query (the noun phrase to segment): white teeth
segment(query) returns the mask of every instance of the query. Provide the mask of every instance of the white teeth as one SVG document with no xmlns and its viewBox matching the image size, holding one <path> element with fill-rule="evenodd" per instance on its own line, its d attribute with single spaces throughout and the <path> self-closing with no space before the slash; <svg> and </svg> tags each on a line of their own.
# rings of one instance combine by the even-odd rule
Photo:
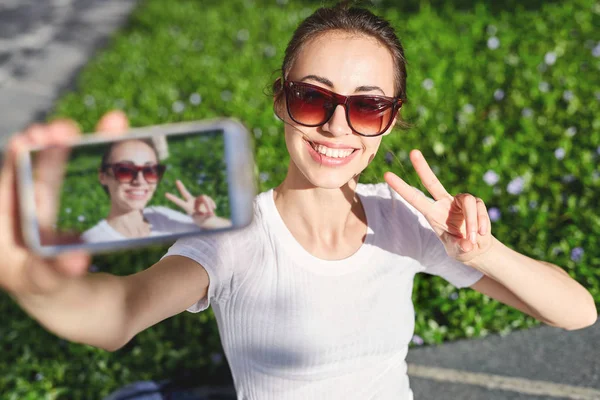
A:
<svg viewBox="0 0 600 400">
<path fill-rule="evenodd" d="M 317 152 L 331 158 L 344 158 L 350 155 L 355 150 L 349 149 L 332 149 L 322 145 L 316 144 L 313 147 Z"/>
</svg>

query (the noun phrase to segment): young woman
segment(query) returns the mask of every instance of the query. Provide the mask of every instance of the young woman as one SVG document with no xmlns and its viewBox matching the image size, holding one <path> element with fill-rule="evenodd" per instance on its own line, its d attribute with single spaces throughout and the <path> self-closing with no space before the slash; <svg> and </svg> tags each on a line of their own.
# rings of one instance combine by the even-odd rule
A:
<svg viewBox="0 0 600 400">
<path fill-rule="evenodd" d="M 203 229 L 212 229 L 231 226 L 230 220 L 215 215 L 216 204 L 211 197 L 205 195 L 193 196 L 178 179 L 176 185 L 182 198 L 167 192 L 166 197 L 185 212 L 185 214 L 163 206 L 146 206 L 151 200 L 166 168 L 159 163 L 157 151 L 151 141 L 139 140 L 123 140 L 110 145 L 103 156 L 99 170 L 99 181 L 110 198 L 110 210 L 108 216 L 82 234 L 82 239 L 87 242 L 112 241 L 133 238 L 165 235 L 191 231 L 199 227 Z"/>
<path fill-rule="evenodd" d="M 575 330 L 593 324 L 598 315 L 591 295 L 559 267 L 531 259 L 508 248 L 492 236 L 490 220 L 483 201 L 472 194 L 449 194 L 418 150 L 411 151 L 411 160 L 432 200 L 389 171 L 385 176 L 386 183 L 364 185 L 357 180 L 376 153 L 383 137 L 390 133 L 405 97 L 406 75 L 403 49 L 389 23 L 367 11 L 342 5 L 318 10 L 300 25 L 287 48 L 280 78 L 275 85 L 275 109 L 285 123 L 285 140 L 291 158 L 286 178 L 279 186 L 256 197 L 254 222 L 247 229 L 232 233 L 181 240 L 153 267 L 125 278 L 104 274 L 84 275 L 88 260 L 86 254 L 70 254 L 53 261 L 37 259 L 20 246 L 18 235 L 3 235 L 0 240 L 2 285 L 30 315 L 56 334 L 74 341 L 116 351 L 142 330 L 186 309 L 197 313 L 212 304 L 239 399 L 412 399 L 404 361 L 415 323 L 411 295 L 414 274 L 421 272 L 442 276 L 458 287 L 470 287 L 554 326 Z M 76 132 L 67 122 L 56 122 L 45 127 L 34 127 L 13 140 L 1 178 L 1 232 L 15 232 L 17 223 L 12 196 L 14 153 L 29 143 L 57 143 Z M 101 121 L 103 130 L 118 131 L 127 123 L 121 115 L 111 114 Z"/>
</svg>

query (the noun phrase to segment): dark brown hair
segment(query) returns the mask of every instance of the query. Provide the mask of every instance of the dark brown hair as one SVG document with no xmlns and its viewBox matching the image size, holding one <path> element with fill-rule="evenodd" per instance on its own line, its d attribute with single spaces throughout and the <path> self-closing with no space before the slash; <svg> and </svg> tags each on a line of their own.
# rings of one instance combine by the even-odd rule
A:
<svg viewBox="0 0 600 400">
<path fill-rule="evenodd" d="M 405 103 L 407 99 L 406 88 L 407 73 L 403 47 L 398 38 L 394 29 L 388 21 L 363 8 L 354 7 L 350 5 L 351 1 L 341 1 L 332 7 L 323 7 L 318 9 L 297 27 L 286 49 L 281 69 L 281 78 L 277 79 L 273 85 L 273 96 L 276 104 L 283 100 L 282 79 L 286 79 L 298 56 L 305 45 L 312 40 L 326 33 L 334 31 L 346 32 L 350 34 L 363 35 L 376 39 L 390 51 L 394 62 L 395 97 L 401 98 Z M 401 121 L 399 125 L 405 125 Z"/>
</svg>

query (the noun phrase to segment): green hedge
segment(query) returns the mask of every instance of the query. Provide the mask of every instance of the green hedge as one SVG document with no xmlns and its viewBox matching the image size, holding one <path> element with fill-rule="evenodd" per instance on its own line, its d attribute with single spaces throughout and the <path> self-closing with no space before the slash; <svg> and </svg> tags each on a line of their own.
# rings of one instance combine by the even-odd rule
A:
<svg viewBox="0 0 600 400">
<path fill-rule="evenodd" d="M 363 175 L 363 182 L 381 182 L 383 171 L 391 169 L 416 186 L 419 182 L 406 156 L 411 148 L 420 148 L 451 193 L 470 192 L 484 198 L 494 218 L 493 232 L 500 240 L 525 254 L 561 265 L 600 300 L 600 266 L 598 198 L 600 193 L 600 48 L 599 44 L 600 8 L 595 0 L 578 0 L 567 2 L 497 2 L 489 9 L 481 3 L 428 1 L 379 1 L 376 10 L 394 23 L 404 44 L 409 65 L 408 101 L 402 115 L 415 126 L 411 130 L 397 131 L 385 138 L 378 157 Z M 76 118 L 87 132 L 104 112 L 117 106 L 128 113 L 134 126 L 235 115 L 254 132 L 261 191 L 279 184 L 285 173 L 287 161 L 281 123 L 276 120 L 267 90 L 281 61 L 284 47 L 297 23 L 321 3 L 317 1 L 257 0 L 199 1 L 191 0 L 149 0 L 141 3 L 127 27 L 115 36 L 108 49 L 98 54 L 80 75 L 78 89 L 62 97 L 55 114 Z M 67 344 L 41 329 L 5 297 L 0 304 L 4 322 L 0 327 L 1 360 L 0 367 L 0 392 L 9 399 L 57 398 L 83 399 L 98 398 L 129 381 L 177 376 L 188 370 L 201 384 L 227 379 L 227 368 L 219 364 L 221 351 L 213 314 L 181 314 L 138 335 L 128 347 L 113 354 L 77 344 Z M 536 321 L 469 290 L 458 291 L 437 277 L 417 276 L 414 297 L 417 314 L 415 342 L 429 344 L 534 326 Z M 156 262 L 166 248 L 154 249 L 97 257 L 94 262 L 99 269 L 126 275 Z"/>
</svg>

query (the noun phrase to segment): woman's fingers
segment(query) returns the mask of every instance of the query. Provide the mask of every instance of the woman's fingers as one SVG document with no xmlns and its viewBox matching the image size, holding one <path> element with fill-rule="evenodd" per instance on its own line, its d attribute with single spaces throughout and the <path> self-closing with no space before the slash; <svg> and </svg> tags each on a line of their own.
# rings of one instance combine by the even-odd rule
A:
<svg viewBox="0 0 600 400">
<path fill-rule="evenodd" d="M 477 234 L 479 230 L 478 221 L 477 202 L 475 197 L 469 194 L 460 194 L 455 197 L 455 201 L 458 201 L 460 207 L 463 212 L 466 227 L 466 238 L 473 244 L 477 244 Z"/>
<path fill-rule="evenodd" d="M 484 203 L 482 199 L 478 198 L 476 199 L 477 203 L 478 220 L 479 230 L 479 234 L 483 236 L 487 234 L 491 225 L 487 208 Z"/>
<path fill-rule="evenodd" d="M 20 239 L 18 225 L 17 195 L 15 163 L 17 154 L 26 148 L 28 140 L 22 135 L 15 135 L 9 141 L 5 150 L 5 155 L 0 173 L 0 242 L 3 248 L 6 243 L 6 248 L 14 246 Z"/>
<path fill-rule="evenodd" d="M 170 193 L 166 193 L 165 196 L 168 200 L 172 201 L 175 204 L 183 209 L 189 214 L 190 214 L 189 209 L 188 202 L 185 201 L 174 195 Z"/>
<path fill-rule="evenodd" d="M 118 136 L 129 129 L 129 123 L 128 119 L 126 115 L 123 111 L 118 110 L 114 110 L 108 112 L 101 117 L 96 126 L 96 132 L 98 132 L 102 135 L 111 136 Z"/>
<path fill-rule="evenodd" d="M 430 167 L 429 166 L 423 155 L 420 151 L 415 149 L 411 151 L 410 156 L 411 161 L 424 186 L 435 200 L 439 200 L 445 197 L 451 197 Z"/>
<path fill-rule="evenodd" d="M 40 227 L 50 227 L 55 223 L 60 197 L 60 191 L 70 150 L 66 145 L 79 137 L 80 133 L 79 128 L 74 122 L 66 120 L 57 120 L 45 126 L 34 126 L 27 131 L 36 146 L 48 147 L 35 153 L 35 165 L 34 169 L 36 202 L 38 213 Z"/>
<path fill-rule="evenodd" d="M 434 202 L 429 199 L 420 191 L 414 187 L 409 185 L 402 179 L 392 172 L 387 172 L 383 175 L 385 180 L 390 186 L 396 192 L 423 215 L 428 215 Z"/>
<path fill-rule="evenodd" d="M 217 207 L 215 201 L 209 196 L 204 195 L 207 201 L 210 206 L 210 207 L 213 212 L 216 208 Z"/>
<path fill-rule="evenodd" d="M 176 180 L 176 186 L 179 191 L 184 199 L 190 201 L 188 200 L 194 199 L 194 196 L 188 191 L 184 185 L 180 180 Z"/>
<path fill-rule="evenodd" d="M 195 208 L 196 212 L 206 216 L 212 216 L 214 213 L 214 208 L 213 203 L 209 197 L 204 195 L 203 195 L 196 197 Z"/>
</svg>

